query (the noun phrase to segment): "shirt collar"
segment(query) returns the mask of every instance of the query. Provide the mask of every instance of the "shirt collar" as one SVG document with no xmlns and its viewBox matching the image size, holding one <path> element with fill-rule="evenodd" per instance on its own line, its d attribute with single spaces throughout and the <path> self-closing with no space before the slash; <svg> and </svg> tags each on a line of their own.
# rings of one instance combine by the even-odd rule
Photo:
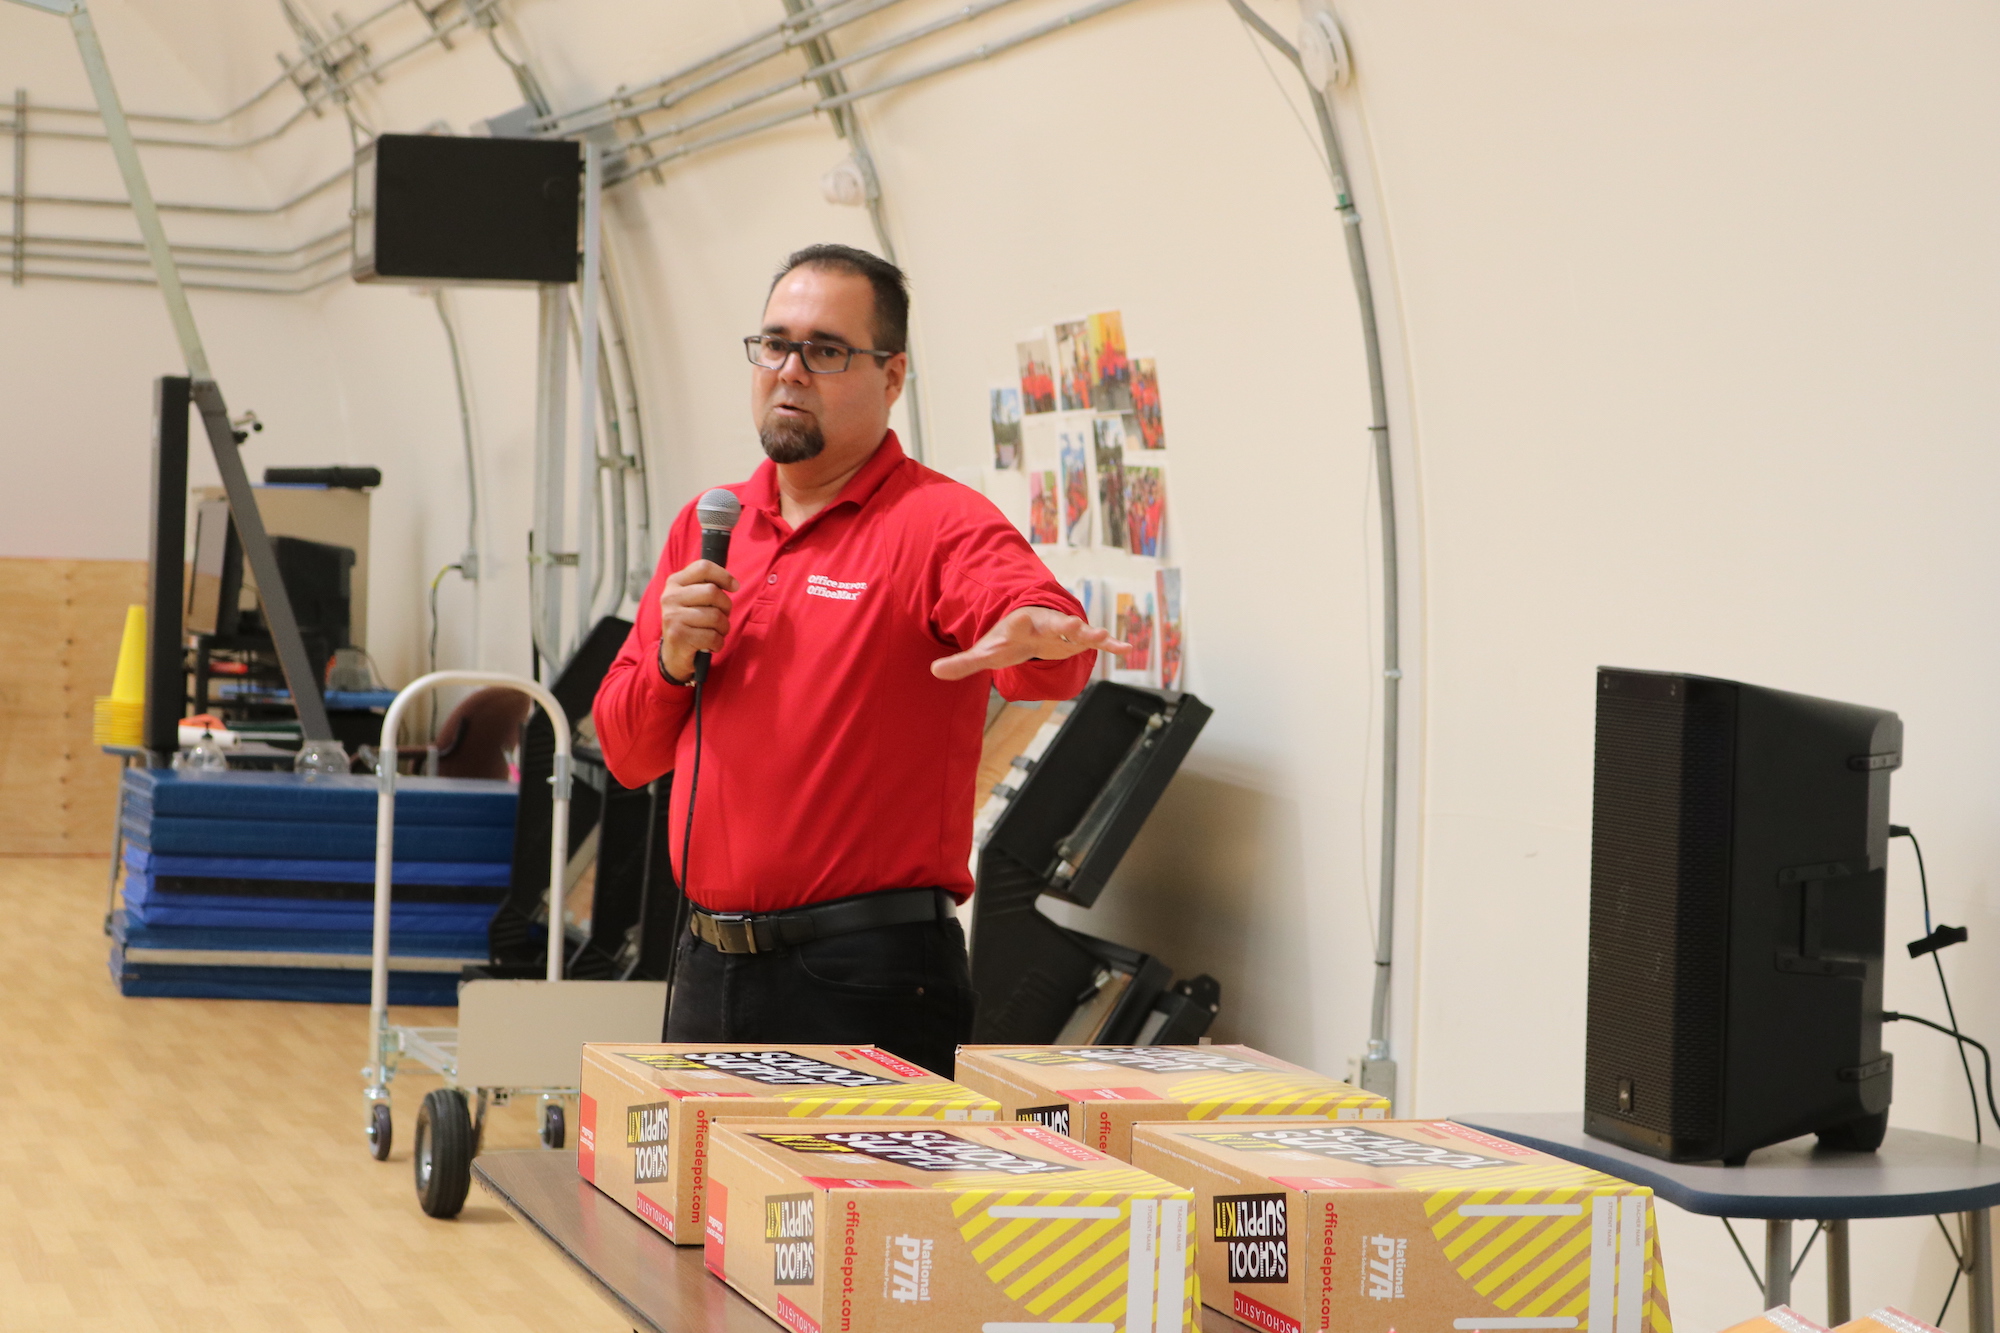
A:
<svg viewBox="0 0 2000 1333">
<path fill-rule="evenodd" d="M 824 513 L 842 505 L 864 506 L 906 458 L 895 431 L 890 430 L 862 468 L 851 478 L 838 495 L 819 512 Z M 757 468 L 746 484 L 745 497 L 753 507 L 763 510 L 774 520 L 782 524 L 780 500 L 775 464 L 767 457 Z"/>
</svg>

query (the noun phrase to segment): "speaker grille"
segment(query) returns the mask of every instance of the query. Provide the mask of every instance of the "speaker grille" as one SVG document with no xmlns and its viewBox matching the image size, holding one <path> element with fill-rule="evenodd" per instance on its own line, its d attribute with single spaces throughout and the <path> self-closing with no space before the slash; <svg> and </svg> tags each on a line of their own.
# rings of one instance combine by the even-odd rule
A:
<svg viewBox="0 0 2000 1333">
<path fill-rule="evenodd" d="M 1679 1140 L 1710 1141 L 1720 1130 L 1726 973 L 1734 698 L 1728 688 L 1702 688 L 1683 678 L 1607 672 L 1600 675 L 1596 724 L 1585 1106 L 1591 1111 Z"/>
</svg>

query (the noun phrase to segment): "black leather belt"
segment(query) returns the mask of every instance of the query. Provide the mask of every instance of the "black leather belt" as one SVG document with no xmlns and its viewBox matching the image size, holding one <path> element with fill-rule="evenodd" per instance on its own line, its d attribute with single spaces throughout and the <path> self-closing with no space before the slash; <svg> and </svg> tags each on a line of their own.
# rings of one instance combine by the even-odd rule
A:
<svg viewBox="0 0 2000 1333">
<path fill-rule="evenodd" d="M 770 913 L 715 913 L 693 906 L 690 916 L 691 934 L 724 954 L 768 953 L 820 939 L 878 927 L 948 919 L 955 915 L 955 899 L 946 891 L 931 887 L 869 893 L 793 911 Z"/>
</svg>

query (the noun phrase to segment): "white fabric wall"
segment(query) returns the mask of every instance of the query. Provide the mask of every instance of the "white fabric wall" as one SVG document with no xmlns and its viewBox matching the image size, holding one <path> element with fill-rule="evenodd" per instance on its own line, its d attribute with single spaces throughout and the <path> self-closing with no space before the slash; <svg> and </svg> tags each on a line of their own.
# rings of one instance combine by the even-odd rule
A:
<svg viewBox="0 0 2000 1333">
<path fill-rule="evenodd" d="M 1893 815 L 1926 838 L 1938 918 L 1973 929 L 1950 962 L 1966 1027 L 2000 1035 L 2000 987 L 1980 961 L 1997 933 L 1990 781 L 2000 721 L 1983 681 L 1993 649 L 1994 352 L 2000 325 L 1995 213 L 2000 13 L 1973 2 L 1901 5 L 1537 0 L 1504 8 L 1429 0 L 1341 0 L 1359 75 L 1339 103 L 1389 339 L 1405 556 L 1405 774 L 1395 1029 L 1407 1112 L 1573 1108 L 1581 1079 L 1593 667 L 1601 663 L 1706 672 L 1898 709 L 1909 734 Z M 864 105 L 902 258 L 916 285 L 915 333 L 933 465 L 968 476 L 986 460 L 985 388 L 1010 376 L 1017 334 L 1083 310 L 1121 308 L 1132 344 L 1157 351 L 1170 433 L 1173 540 L 1188 581 L 1191 686 L 1217 715 L 1089 928 L 1224 980 L 1222 1037 L 1247 1040 L 1337 1074 L 1366 1038 L 1378 762 L 1379 608 L 1361 349 L 1330 196 L 1290 73 L 1263 58 L 1220 0 L 1146 0 L 1041 44 Z M 310 299 L 196 296 L 217 372 L 234 402 L 272 422 L 252 461 L 380 464 L 371 626 L 382 665 L 401 681 L 421 666 L 424 584 L 463 547 L 463 481 L 448 364 L 433 310 L 399 290 L 338 286 Z M 686 498 L 755 464 L 740 351 L 777 257 L 811 240 L 873 244 L 865 214 L 824 203 L 817 178 L 845 149 L 812 120 L 697 158 L 615 192 L 607 212 L 645 382 L 658 531 Z M 143 554 L 147 380 L 175 363 L 153 293 L 44 282 L 0 290 L 1 437 L 18 482 L 0 492 L 0 552 L 131 557 Z M 456 292 L 477 393 L 487 582 L 445 589 L 442 662 L 522 669 L 534 298 L 523 292 Z M 522 0 L 509 11 L 562 106 L 676 66 L 777 15 L 775 0 Z M 269 0 L 212 0 L 184 22 L 111 0 L 97 12 L 129 103 L 211 109 L 256 86 L 288 39 Z M 492 53 L 475 43 L 414 59 L 363 100 L 377 129 L 464 128 L 520 100 Z M 339 163 L 346 130 L 332 121 L 236 162 L 149 152 L 159 194 L 279 197 Z M 1754 1311 L 1758 1298 L 1717 1223 L 1666 1210 L 1665 1251 L 1683 1329 L 1717 1329 Z M 1930 1318 L 1948 1281 L 1945 1246 L 1928 1220 L 1856 1225 L 1857 1310 L 1888 1302 Z M 1898 1125 L 1964 1134 L 1966 1095 L 1943 1038 L 1895 1028 Z M 0 7 L 0 86 L 73 103 L 85 96 L 59 22 Z M 1891 941 L 1921 934 L 1908 847 L 1893 851 Z M 1891 958 L 1889 1004 L 1942 1018 L 1927 971 Z M 1049 0 L 1028 1 L 906 65 L 1059 12 Z M 835 38 L 842 51 L 948 7 L 921 1 Z M 1800 1308 L 1821 1314 L 1817 1253 L 1800 1275 Z M 1295 28 L 1294 0 L 1260 0 L 1281 31 Z"/>
</svg>

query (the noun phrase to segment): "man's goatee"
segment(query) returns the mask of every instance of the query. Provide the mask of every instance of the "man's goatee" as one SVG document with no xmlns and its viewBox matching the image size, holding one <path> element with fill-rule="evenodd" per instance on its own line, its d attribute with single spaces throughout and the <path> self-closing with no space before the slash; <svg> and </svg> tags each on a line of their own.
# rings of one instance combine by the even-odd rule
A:
<svg viewBox="0 0 2000 1333">
<path fill-rule="evenodd" d="M 760 428 L 760 442 L 768 457 L 778 465 L 802 462 L 818 456 L 825 448 L 825 439 L 816 421 L 808 420 L 801 424 L 777 418 L 773 414 Z"/>
</svg>

